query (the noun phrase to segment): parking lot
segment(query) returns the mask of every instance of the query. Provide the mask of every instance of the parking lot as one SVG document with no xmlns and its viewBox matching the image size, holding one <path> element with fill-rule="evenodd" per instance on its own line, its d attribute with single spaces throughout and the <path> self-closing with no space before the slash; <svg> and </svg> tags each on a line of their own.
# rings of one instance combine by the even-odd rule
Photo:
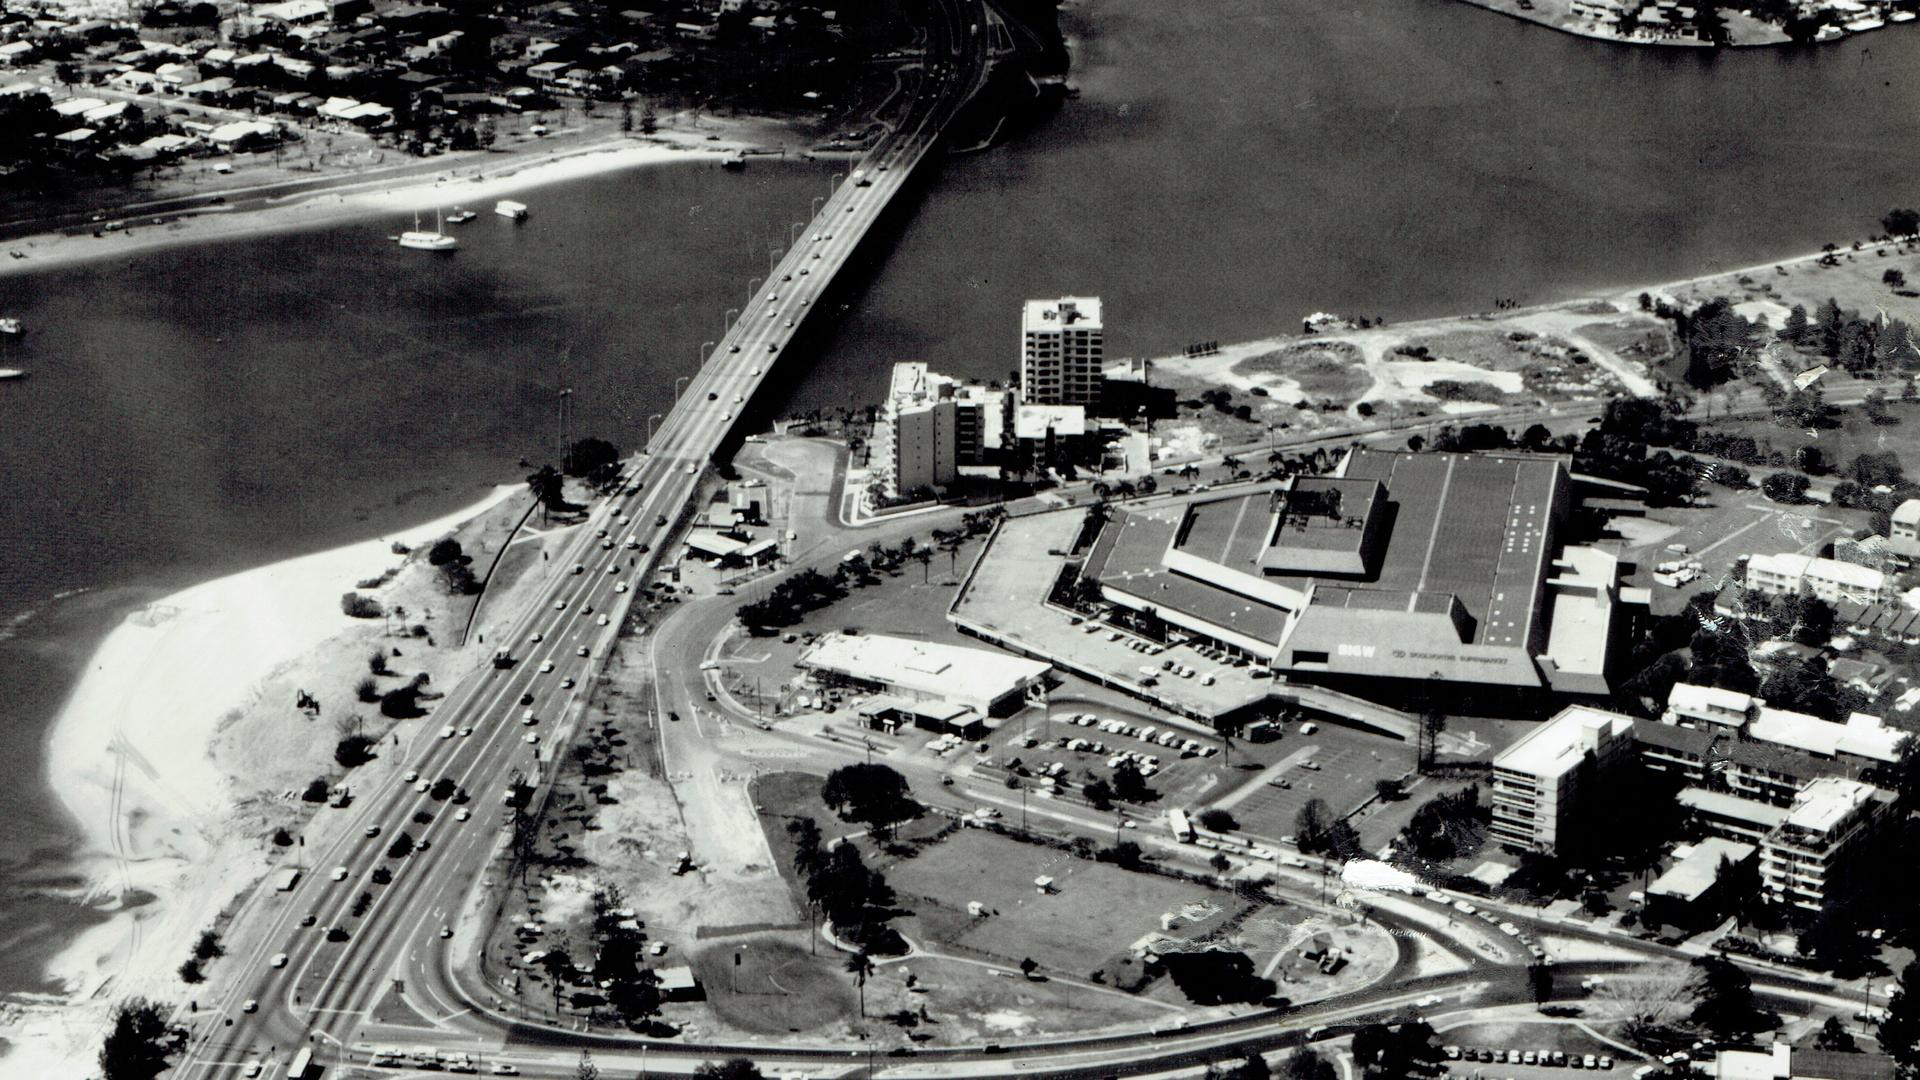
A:
<svg viewBox="0 0 1920 1080">
<path fill-rule="evenodd" d="M 1293 834 L 1298 813 L 1310 799 L 1322 799 L 1336 816 L 1349 814 L 1374 795 L 1376 780 L 1401 776 L 1411 768 L 1411 745 L 1388 737 L 1328 723 L 1317 723 L 1311 735 L 1302 734 L 1301 724 L 1291 725 L 1279 741 L 1253 746 L 1246 758 L 1270 763 L 1258 773 L 1247 772 L 1238 789 L 1231 789 L 1213 804 L 1233 812 L 1243 832 L 1271 840 Z"/>
<path fill-rule="evenodd" d="M 1657 615 L 1679 611 L 1690 597 L 1702 591 L 1713 591 L 1730 578 L 1739 555 L 1786 552 L 1814 553 L 1835 536 L 1866 521 L 1866 514 L 1819 505 L 1791 506 L 1770 503 L 1754 491 L 1723 491 L 1715 488 L 1710 505 L 1656 509 L 1643 518 L 1617 518 L 1613 525 L 1627 538 L 1623 557 L 1637 564 L 1626 584 L 1651 588 Z M 1652 575 L 1661 562 L 1695 560 L 1700 564 L 1700 577 L 1678 587 L 1657 585 Z M 1669 544 L 1686 548 L 1685 553 L 1669 550 Z"/>
</svg>

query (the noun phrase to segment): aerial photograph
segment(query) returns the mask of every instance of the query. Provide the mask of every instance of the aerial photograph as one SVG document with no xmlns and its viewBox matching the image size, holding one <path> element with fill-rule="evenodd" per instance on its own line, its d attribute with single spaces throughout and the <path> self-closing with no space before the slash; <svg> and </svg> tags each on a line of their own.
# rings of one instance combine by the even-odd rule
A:
<svg viewBox="0 0 1920 1080">
<path fill-rule="evenodd" d="M 633 1080 L 1920 1080 L 1920 167 L 1920 0 L 0 0 L 0 1076 L 0 1080 L 367 1080 L 465 1075 Z"/>
</svg>

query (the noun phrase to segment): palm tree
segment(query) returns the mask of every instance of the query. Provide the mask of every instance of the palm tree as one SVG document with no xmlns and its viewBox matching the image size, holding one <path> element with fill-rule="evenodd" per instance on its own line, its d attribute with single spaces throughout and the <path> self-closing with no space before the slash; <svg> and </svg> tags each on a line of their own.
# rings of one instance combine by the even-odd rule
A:
<svg viewBox="0 0 1920 1080">
<path fill-rule="evenodd" d="M 875 970 L 867 952 L 864 949 L 848 957 L 844 969 L 854 976 L 859 995 L 860 1016 L 865 1019 L 864 1002 L 864 988 L 868 978 Z"/>
<path fill-rule="evenodd" d="M 929 582 L 929 565 L 933 554 L 931 549 L 923 547 L 915 547 L 911 553 L 911 557 L 922 565 L 923 571 L 923 585 Z"/>
<path fill-rule="evenodd" d="M 542 508 L 543 524 L 547 522 L 549 512 L 558 506 L 563 492 L 564 480 L 560 472 L 550 465 L 544 465 L 536 472 L 528 476 L 527 481 L 530 490 Z"/>
<path fill-rule="evenodd" d="M 555 948 L 541 958 L 540 963 L 549 975 L 553 990 L 555 1013 L 559 1010 L 562 973 L 571 971 L 573 966 L 570 956 L 564 948 Z"/>
</svg>

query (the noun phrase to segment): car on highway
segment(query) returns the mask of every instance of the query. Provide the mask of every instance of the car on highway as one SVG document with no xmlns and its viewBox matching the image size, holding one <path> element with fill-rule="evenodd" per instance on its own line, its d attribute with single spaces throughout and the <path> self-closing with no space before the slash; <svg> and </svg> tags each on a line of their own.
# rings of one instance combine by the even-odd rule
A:
<svg viewBox="0 0 1920 1080">
<path fill-rule="evenodd" d="M 767 302 L 770 304 L 778 302 L 779 298 L 778 293 L 770 293 L 767 297 Z"/>
<path fill-rule="evenodd" d="M 411 783 L 419 778 L 419 773 L 415 770 L 407 770 L 402 777 L 403 781 Z"/>
<path fill-rule="evenodd" d="M 373 838 L 379 836 L 382 827 L 376 824 L 367 827 L 364 832 L 365 838 Z"/>
<path fill-rule="evenodd" d="M 537 722 L 536 716 L 534 710 L 530 708 L 524 711 L 522 717 L 522 723 L 526 725 L 530 725 Z"/>
<path fill-rule="evenodd" d="M 729 350 L 730 353 L 737 353 L 741 351 L 741 346 L 737 341 L 736 343 L 731 344 Z"/>
<path fill-rule="evenodd" d="M 317 921 L 316 913 L 309 912 L 301 919 L 300 926 L 305 927 L 312 927 Z"/>
<path fill-rule="evenodd" d="M 349 872 L 347 867 L 343 866 L 338 866 L 332 872 L 330 876 L 333 881 L 337 882 L 345 880 L 348 876 Z"/>
<path fill-rule="evenodd" d="M 809 272 L 809 268 L 802 266 L 798 272 L 802 275 L 807 275 Z"/>
<path fill-rule="evenodd" d="M 451 726 L 443 726 L 439 733 L 439 738 L 443 740 L 452 738 L 455 734 L 455 729 Z"/>
<path fill-rule="evenodd" d="M 541 673 L 549 673 L 554 670 L 554 666 L 551 660 L 544 660 L 541 664 L 539 669 Z"/>
<path fill-rule="evenodd" d="M 1440 996 L 1429 994 L 1418 999 L 1415 1003 L 1416 1007 L 1423 1008 L 1428 1008 L 1440 1004 L 1443 1000 Z"/>
<path fill-rule="evenodd" d="M 563 599 L 556 600 L 554 606 L 556 610 L 563 610 L 566 606 L 567 601 L 563 598 Z"/>
<path fill-rule="evenodd" d="M 288 954 L 281 952 L 273 955 L 270 960 L 270 966 L 276 969 L 285 968 L 288 962 Z"/>
<path fill-rule="evenodd" d="M 750 369 L 750 375 L 758 377 L 761 373 L 761 369 L 758 367 L 754 367 Z"/>
<path fill-rule="evenodd" d="M 256 999 L 246 999 L 241 1006 L 241 1012 L 251 1014 L 257 1011 L 258 1005 Z"/>
<path fill-rule="evenodd" d="M 744 403 L 744 396 L 742 395 L 736 394 L 733 399 L 734 403 L 739 404 Z"/>
<path fill-rule="evenodd" d="M 583 573 L 585 569 L 584 565 L 580 563 L 576 563 L 572 568 L 571 573 L 575 574 L 579 574 Z"/>
<path fill-rule="evenodd" d="M 532 704 L 534 700 L 534 696 L 530 691 L 522 694 L 519 703 L 523 706 L 528 706 Z"/>
<path fill-rule="evenodd" d="M 1463 914 L 1471 915 L 1475 913 L 1477 909 L 1475 906 L 1464 900 L 1455 900 L 1452 905 L 1455 910 Z"/>
<path fill-rule="evenodd" d="M 424 793 L 430 790 L 431 785 L 428 780 L 422 779 L 415 784 L 415 789 L 417 792 Z"/>
<path fill-rule="evenodd" d="M 583 658 L 590 656 L 590 651 L 588 647 L 584 645 L 577 647 L 576 655 Z"/>
<path fill-rule="evenodd" d="M 778 308 L 767 308 L 767 318 L 772 319 L 777 317 L 778 313 Z"/>
<path fill-rule="evenodd" d="M 493 1062 L 490 1070 L 493 1075 L 506 1075 L 508 1076 L 519 1075 L 517 1067 L 508 1062 Z"/>
<path fill-rule="evenodd" d="M 617 574 L 619 569 L 616 563 L 615 565 L 608 565 L 606 573 L 611 576 Z"/>
<path fill-rule="evenodd" d="M 537 631 L 530 635 L 529 641 L 534 644 L 538 644 L 544 640 L 544 633 Z"/>
<path fill-rule="evenodd" d="M 821 254 L 817 252 L 812 255 L 813 259 L 817 260 L 821 258 Z"/>
<path fill-rule="evenodd" d="M 733 416 L 732 412 L 730 411 L 723 411 L 722 418 L 724 420 L 731 420 Z"/>
<path fill-rule="evenodd" d="M 455 820 L 464 822 L 471 819 L 471 813 L 469 809 L 462 807 L 455 813 Z"/>
<path fill-rule="evenodd" d="M 604 614 L 597 617 L 596 624 L 603 627 L 609 625 L 610 621 L 609 617 Z"/>
<path fill-rule="evenodd" d="M 463 726 L 459 731 L 459 735 L 464 738 L 472 735 L 474 729 L 470 726 Z"/>
<path fill-rule="evenodd" d="M 570 689 L 574 688 L 576 684 L 574 679 L 570 677 L 562 679 L 561 686 L 562 689 Z"/>
<path fill-rule="evenodd" d="M 707 396 L 707 401 L 718 401 L 718 396 L 717 392 L 709 392 Z"/>
<path fill-rule="evenodd" d="M 540 741 L 537 733 L 528 732 L 524 737 L 524 741 L 531 745 L 536 744 Z"/>
<path fill-rule="evenodd" d="M 615 593 L 623 593 L 627 591 L 627 586 L 625 582 L 620 582 L 615 584 Z"/>
<path fill-rule="evenodd" d="M 777 351 L 777 347 L 775 343 L 771 342 L 768 342 L 766 348 L 769 353 L 773 353 Z M 689 464 L 689 472 L 692 472 L 692 466 Z"/>
<path fill-rule="evenodd" d="M 443 939 L 449 939 L 452 935 L 451 927 L 443 925 L 440 929 L 439 933 L 439 937 Z"/>
</svg>

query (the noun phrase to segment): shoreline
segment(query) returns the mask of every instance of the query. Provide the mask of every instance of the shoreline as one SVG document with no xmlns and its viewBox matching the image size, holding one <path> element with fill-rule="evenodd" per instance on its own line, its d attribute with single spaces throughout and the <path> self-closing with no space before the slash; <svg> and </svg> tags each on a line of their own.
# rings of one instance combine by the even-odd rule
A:
<svg viewBox="0 0 1920 1080">
<path fill-rule="evenodd" d="M 621 136 L 568 146 L 546 155 L 500 159 L 498 173 L 489 167 L 495 160 L 478 151 L 430 171 L 394 177 L 343 176 L 338 182 L 280 197 L 265 197 L 249 203 L 246 188 L 226 192 L 237 200 L 234 204 L 204 205 L 189 211 L 160 211 L 152 224 L 133 223 L 144 215 L 132 207 L 105 215 L 107 220 L 128 222 L 128 228 L 103 233 L 57 229 L 16 237 L 0 246 L 27 256 L 0 260 L 0 278 L 106 259 L 143 254 L 185 244 L 218 242 L 363 221 L 385 214 L 397 215 L 488 201 L 548 185 L 676 162 L 715 161 L 728 153 L 764 151 L 764 144 L 729 133 L 713 141 L 686 133 L 665 130 L 645 138 Z M 207 192 L 203 202 L 224 193 Z"/>
<path fill-rule="evenodd" d="M 1691 50 L 1744 49 L 1802 45 L 1814 46 L 1832 44 L 1864 34 L 1904 24 L 1900 22 L 1882 21 L 1878 26 L 1857 30 L 1833 27 L 1841 31 L 1837 36 L 1801 43 L 1793 41 L 1779 28 L 1747 18 L 1739 13 L 1729 21 L 1730 40 L 1720 45 L 1690 37 L 1678 38 L 1624 37 L 1556 19 L 1566 5 L 1563 0 L 1533 0 L 1524 8 L 1518 0 L 1461 0 L 1466 4 L 1488 12 L 1586 40 L 1625 46 Z M 1542 3 L 1552 4 L 1554 10 L 1541 10 Z M 1742 32 L 1753 37 L 1741 41 Z M 1571 13 L 1565 13 L 1564 18 L 1571 19 Z"/>
<path fill-rule="evenodd" d="M 90 1060 L 110 1001 L 131 993 L 164 997 L 173 991 L 181 947 L 241 895 L 263 863 L 255 837 L 233 837 L 219 831 L 240 808 L 232 782 L 210 753 L 227 720 L 257 699 L 262 685 L 316 648 L 358 625 L 339 610 L 339 594 L 395 561 L 394 541 L 416 546 L 450 532 L 518 493 L 521 485 L 500 485 L 462 509 L 372 538 L 278 561 L 190 586 L 129 612 L 99 643 L 43 736 L 44 778 L 84 841 L 70 868 L 84 882 L 74 899 L 108 917 L 65 943 L 48 964 L 45 976 L 65 989 L 42 1000 L 16 994 L 0 1024 L 6 1069 L 47 1076 Z"/>
</svg>

